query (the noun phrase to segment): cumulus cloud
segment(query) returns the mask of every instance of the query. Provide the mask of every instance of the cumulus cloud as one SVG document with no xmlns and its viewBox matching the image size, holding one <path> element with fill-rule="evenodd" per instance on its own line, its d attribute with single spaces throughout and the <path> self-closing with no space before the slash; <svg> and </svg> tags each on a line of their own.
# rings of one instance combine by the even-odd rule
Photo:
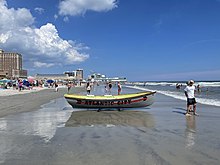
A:
<svg viewBox="0 0 220 165">
<path fill-rule="evenodd" d="M 76 42 L 72 41 L 68 41 L 63 39 L 59 36 L 58 31 L 54 25 L 50 23 L 43 25 L 39 28 L 34 27 L 34 18 L 28 9 L 22 8 L 16 9 L 12 8 L 8 8 L 7 4 L 5 0 L 0 0 L 0 48 L 6 48 L 10 50 L 15 50 L 22 54 L 26 61 L 33 63 L 33 58 L 36 62 L 32 65 L 37 67 L 46 65 L 47 63 L 49 67 L 51 67 L 57 64 L 66 65 L 82 62 L 89 58 L 88 54 L 79 52 L 84 50 L 81 43 L 76 44 Z M 84 48 L 87 49 L 87 47 Z"/>
<path fill-rule="evenodd" d="M 59 14 L 64 16 L 71 15 L 69 16 L 81 15 L 85 14 L 88 10 L 99 12 L 112 10 L 113 9 L 117 7 L 117 0 L 64 0 L 60 2 L 59 7 Z"/>
</svg>

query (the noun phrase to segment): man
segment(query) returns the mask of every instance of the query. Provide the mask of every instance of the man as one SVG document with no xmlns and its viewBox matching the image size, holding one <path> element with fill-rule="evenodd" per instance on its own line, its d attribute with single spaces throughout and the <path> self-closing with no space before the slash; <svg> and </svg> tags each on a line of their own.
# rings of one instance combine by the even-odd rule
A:
<svg viewBox="0 0 220 165">
<path fill-rule="evenodd" d="M 186 115 L 190 115 L 190 111 L 194 110 L 193 111 L 194 115 L 198 115 L 196 112 L 196 104 L 195 93 L 195 89 L 196 91 L 194 84 L 193 86 L 194 82 L 195 81 L 191 80 L 188 82 L 188 84 L 184 90 L 185 91 L 185 95 L 187 98 L 187 111 Z M 193 105 L 193 109 L 192 107 Z"/>
</svg>

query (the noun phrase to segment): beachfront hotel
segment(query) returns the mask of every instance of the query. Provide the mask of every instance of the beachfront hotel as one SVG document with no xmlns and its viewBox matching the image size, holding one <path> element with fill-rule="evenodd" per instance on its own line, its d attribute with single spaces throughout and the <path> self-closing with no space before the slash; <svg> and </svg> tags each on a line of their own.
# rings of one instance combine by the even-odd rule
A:
<svg viewBox="0 0 220 165">
<path fill-rule="evenodd" d="M 4 52 L 1 48 L 0 51 L 0 78 L 16 79 L 17 78 L 27 78 L 27 70 L 23 70 L 22 67 L 22 55 L 18 53 L 10 52 Z"/>
</svg>

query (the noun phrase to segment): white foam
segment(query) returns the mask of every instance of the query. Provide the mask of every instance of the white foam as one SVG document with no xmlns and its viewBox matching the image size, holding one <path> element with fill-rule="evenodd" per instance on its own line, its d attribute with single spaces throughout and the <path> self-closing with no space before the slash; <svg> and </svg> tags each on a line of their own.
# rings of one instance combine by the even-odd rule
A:
<svg viewBox="0 0 220 165">
<path fill-rule="evenodd" d="M 106 127 L 108 128 L 115 127 L 115 125 L 111 124 L 107 124 Z"/>
<path fill-rule="evenodd" d="M 184 94 L 185 93 L 181 93 L 168 91 L 157 90 L 156 92 L 161 94 L 175 98 L 181 100 L 186 100 L 186 98 Z M 196 101 L 199 103 L 209 105 L 215 106 L 219 106 L 220 108 L 220 101 L 213 99 L 197 98 L 196 97 Z M 126 87 L 142 90 L 147 91 L 151 91 L 151 90 L 146 88 L 135 86 L 128 86 Z"/>
<path fill-rule="evenodd" d="M 187 80 L 184 84 L 184 82 L 180 83 L 182 82 L 138 82 L 129 83 L 127 84 L 134 85 L 140 85 L 138 86 L 145 85 L 149 85 L 154 86 L 158 85 L 165 86 L 167 85 L 172 86 L 176 86 L 177 83 L 179 83 L 185 85 L 186 85 Z M 199 85 L 198 84 L 202 87 L 220 87 L 220 82 L 216 81 L 217 82 L 209 82 L 203 81 L 202 81 L 195 82 L 195 85 Z"/>
</svg>

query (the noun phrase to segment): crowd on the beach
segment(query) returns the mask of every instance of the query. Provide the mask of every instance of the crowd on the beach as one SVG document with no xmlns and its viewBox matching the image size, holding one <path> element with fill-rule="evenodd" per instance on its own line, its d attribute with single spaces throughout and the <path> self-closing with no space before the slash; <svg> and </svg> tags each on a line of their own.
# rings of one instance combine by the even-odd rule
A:
<svg viewBox="0 0 220 165">
<path fill-rule="evenodd" d="M 57 93 L 58 91 L 58 89 L 62 87 L 64 87 L 68 89 L 68 93 L 69 92 L 71 87 L 75 86 L 75 83 L 73 82 L 63 82 L 52 80 L 36 80 L 32 78 L 33 79 L 23 79 L 19 78 L 17 79 L 1 79 L 0 82 L 0 92 L 1 90 L 0 96 L 4 96 L 18 94 L 21 92 L 22 93 L 28 93 L 33 91 L 42 90 L 40 89 L 54 88 Z"/>
<path fill-rule="evenodd" d="M 25 89 L 30 90 L 34 88 L 32 87 L 51 87 L 55 84 L 53 83 L 48 83 L 44 80 L 36 80 L 20 79 L 13 80 L 7 79 L 3 79 L 5 80 L 0 80 L 1 84 L 1 88 L 4 89 L 9 89 L 11 88 L 15 90 L 16 89 L 20 91 L 23 90 L 27 90 Z"/>
</svg>

